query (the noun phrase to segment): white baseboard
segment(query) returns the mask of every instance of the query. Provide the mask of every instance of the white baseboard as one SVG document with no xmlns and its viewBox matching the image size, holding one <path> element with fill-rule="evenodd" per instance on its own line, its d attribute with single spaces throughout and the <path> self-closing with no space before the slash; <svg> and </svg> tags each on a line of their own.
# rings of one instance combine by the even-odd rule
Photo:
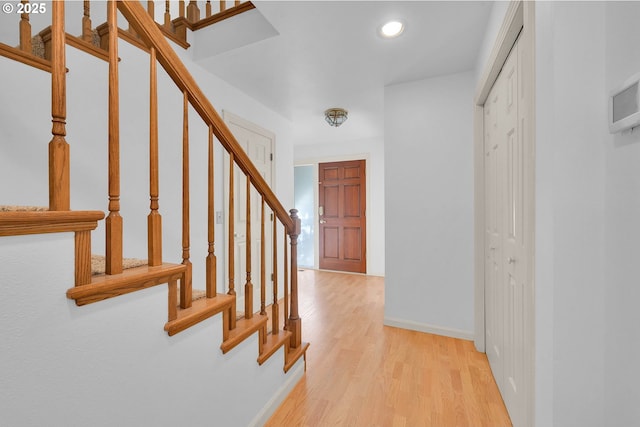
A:
<svg viewBox="0 0 640 427">
<path fill-rule="evenodd" d="M 305 371 L 305 363 L 303 359 L 300 360 L 287 374 L 287 379 L 283 385 L 278 389 L 267 403 L 258 413 L 249 424 L 248 427 L 258 427 L 262 426 L 266 423 L 302 377 Z"/>
<path fill-rule="evenodd" d="M 389 326 L 433 334 L 467 340 L 474 340 L 475 337 L 473 332 L 438 326 L 421 323 L 409 320 L 385 317 L 383 324 Z"/>
</svg>

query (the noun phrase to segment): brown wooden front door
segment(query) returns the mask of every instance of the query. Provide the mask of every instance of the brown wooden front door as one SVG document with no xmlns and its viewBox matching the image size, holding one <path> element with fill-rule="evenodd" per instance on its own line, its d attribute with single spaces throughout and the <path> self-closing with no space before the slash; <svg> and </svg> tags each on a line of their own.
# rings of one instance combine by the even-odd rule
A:
<svg viewBox="0 0 640 427">
<path fill-rule="evenodd" d="M 365 216 L 366 198 L 365 161 L 361 160 L 351 161 L 324 163 L 319 164 L 319 265 L 321 269 L 366 273 L 366 220 Z"/>
</svg>

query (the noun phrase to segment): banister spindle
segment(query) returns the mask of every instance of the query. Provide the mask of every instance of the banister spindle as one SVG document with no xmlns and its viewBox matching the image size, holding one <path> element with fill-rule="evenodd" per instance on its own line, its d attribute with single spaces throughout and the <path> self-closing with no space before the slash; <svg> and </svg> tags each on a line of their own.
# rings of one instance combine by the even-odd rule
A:
<svg viewBox="0 0 640 427">
<path fill-rule="evenodd" d="M 30 54 L 32 53 L 32 45 L 31 41 L 32 37 L 31 32 L 32 31 L 28 13 L 24 12 L 26 9 L 27 11 L 28 0 L 22 0 L 21 3 L 23 4 L 23 12 L 21 16 L 19 27 L 20 43 L 20 48 L 21 50 Z"/>
<path fill-rule="evenodd" d="M 288 331 L 289 317 L 289 271 L 288 267 L 289 263 L 288 244 L 288 236 L 286 226 L 284 229 L 284 241 L 283 248 L 284 252 L 283 256 L 284 266 L 284 278 L 283 283 L 284 295 L 283 299 L 284 319 L 284 325 L 283 329 Z"/>
<path fill-rule="evenodd" d="M 241 2 L 241 0 L 235 0 L 234 6 L 239 6 Z"/>
<path fill-rule="evenodd" d="M 261 199 L 261 236 L 260 271 L 260 276 L 261 300 L 261 304 L 260 315 L 266 315 L 266 251 L 265 244 L 266 246 L 265 235 L 265 200 L 263 195 Z"/>
<path fill-rule="evenodd" d="M 206 294 L 207 298 L 211 298 L 215 297 L 217 292 L 216 285 L 217 269 L 215 251 L 215 224 L 214 193 L 214 156 L 213 133 L 213 127 L 211 124 L 209 127 L 208 152 L 208 255 L 206 259 Z"/>
<path fill-rule="evenodd" d="M 108 183 L 109 193 L 109 214 L 106 220 L 106 274 L 110 275 L 122 273 L 122 232 L 123 222 L 120 213 L 120 175 L 119 152 L 119 88 L 118 65 L 118 37 L 117 14 L 117 3 L 113 0 L 109 0 L 108 5 L 109 51 L 109 88 L 108 92 L 109 104 L 109 157 L 108 161 L 109 175 Z"/>
<path fill-rule="evenodd" d="M 90 16 L 90 0 L 84 0 L 84 8 L 83 6 L 84 11 L 82 21 L 82 39 L 88 43 L 92 43 L 93 39 L 92 24 Z"/>
<path fill-rule="evenodd" d="M 189 197 L 189 138 L 188 115 L 189 103 L 187 91 L 183 91 L 183 155 L 182 180 L 183 184 L 182 205 L 182 244 L 183 248 L 182 253 L 182 264 L 186 266 L 185 276 L 180 288 L 180 305 L 183 309 L 191 307 L 192 303 L 192 264 L 190 260 L 190 213 L 189 208 L 190 202 Z"/>
<path fill-rule="evenodd" d="M 219 12 L 224 12 L 222 11 L 226 10 L 226 0 L 220 0 L 219 5 Z"/>
<path fill-rule="evenodd" d="M 235 286 L 235 185 L 234 180 L 235 176 L 234 159 L 234 155 L 231 151 L 229 155 L 229 206 L 228 219 L 229 223 L 228 238 L 228 271 L 229 275 L 228 279 L 229 283 L 228 295 L 236 295 Z M 236 305 L 235 303 L 231 305 L 230 324 L 230 329 L 234 329 L 236 325 Z"/>
<path fill-rule="evenodd" d="M 277 240 L 277 223 L 275 213 L 273 213 L 273 228 L 272 232 L 273 250 L 272 260 L 273 262 L 272 266 L 273 276 L 272 285 L 273 283 L 273 293 L 272 316 L 272 333 L 274 334 L 278 333 L 279 329 L 279 316 L 278 293 L 278 266 L 277 247 L 278 249 Z"/>
<path fill-rule="evenodd" d="M 206 13 L 206 17 L 210 17 L 212 13 L 212 11 L 211 0 L 207 0 L 206 3 L 205 11 Z"/>
<path fill-rule="evenodd" d="M 52 5 L 52 71 L 51 75 L 52 87 L 51 95 L 52 133 L 52 139 L 49 144 L 49 209 L 55 211 L 65 211 L 70 209 L 69 147 L 65 139 L 66 133 L 66 68 L 65 47 L 64 2 L 54 1 Z"/>
<path fill-rule="evenodd" d="M 147 11 L 150 17 L 155 21 L 155 1 L 153 0 L 148 0 L 147 3 Z"/>
<path fill-rule="evenodd" d="M 289 331 L 291 331 L 291 347 L 298 348 L 301 344 L 301 321 L 298 310 L 298 297 L 297 274 L 297 241 L 301 228 L 301 222 L 297 214 L 297 209 L 291 209 L 290 212 L 294 227 L 290 232 L 291 254 L 291 286 L 290 303 L 291 307 L 289 321 Z"/>
<path fill-rule="evenodd" d="M 192 23 L 194 23 L 200 20 L 200 11 L 196 0 L 190 0 L 189 4 L 187 7 L 187 20 Z"/>
<path fill-rule="evenodd" d="M 150 212 L 148 216 L 148 260 L 149 266 L 158 266 L 162 264 L 162 220 L 159 210 L 159 161 L 158 138 L 158 115 L 157 92 L 157 73 L 156 50 L 152 46 L 150 49 Z"/>
<path fill-rule="evenodd" d="M 165 2 L 164 24 L 164 26 L 167 31 L 171 31 L 171 27 L 172 23 L 171 24 L 170 7 L 170 2 L 171 1 L 167 0 Z"/>
<path fill-rule="evenodd" d="M 183 0 L 179 0 L 179 6 L 178 4 L 179 12 L 179 17 L 184 18 L 185 16 L 185 1 Z"/>
<path fill-rule="evenodd" d="M 253 285 L 251 279 L 252 262 L 251 253 L 252 240 L 251 231 L 251 181 L 249 175 L 246 175 L 246 237 L 245 241 L 246 255 L 246 280 L 244 289 L 245 315 L 245 319 L 251 319 L 253 316 Z"/>
</svg>

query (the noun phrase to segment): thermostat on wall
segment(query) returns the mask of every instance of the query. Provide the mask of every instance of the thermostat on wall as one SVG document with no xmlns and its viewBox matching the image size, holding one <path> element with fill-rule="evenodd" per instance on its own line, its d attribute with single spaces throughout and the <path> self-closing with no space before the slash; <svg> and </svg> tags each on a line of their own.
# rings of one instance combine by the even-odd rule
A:
<svg viewBox="0 0 640 427">
<path fill-rule="evenodd" d="M 610 133 L 616 133 L 640 125 L 640 72 L 632 76 L 621 85 L 615 89 L 611 91 L 609 98 L 609 127 Z"/>
</svg>

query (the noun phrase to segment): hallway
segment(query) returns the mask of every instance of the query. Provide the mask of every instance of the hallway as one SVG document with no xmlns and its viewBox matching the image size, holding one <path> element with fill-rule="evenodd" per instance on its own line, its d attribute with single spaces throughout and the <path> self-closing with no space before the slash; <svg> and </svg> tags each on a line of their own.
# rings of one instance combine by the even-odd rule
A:
<svg viewBox="0 0 640 427">
<path fill-rule="evenodd" d="M 300 313 L 304 321 L 305 337 L 311 344 L 307 354 L 307 373 L 265 426 L 272 427 L 311 426 L 348 426 L 352 427 L 391 426 L 473 427 L 478 426 L 502 427 L 512 425 L 490 371 L 485 354 L 476 352 L 472 342 L 384 326 L 384 278 L 378 277 L 306 270 L 299 273 Z"/>
</svg>

